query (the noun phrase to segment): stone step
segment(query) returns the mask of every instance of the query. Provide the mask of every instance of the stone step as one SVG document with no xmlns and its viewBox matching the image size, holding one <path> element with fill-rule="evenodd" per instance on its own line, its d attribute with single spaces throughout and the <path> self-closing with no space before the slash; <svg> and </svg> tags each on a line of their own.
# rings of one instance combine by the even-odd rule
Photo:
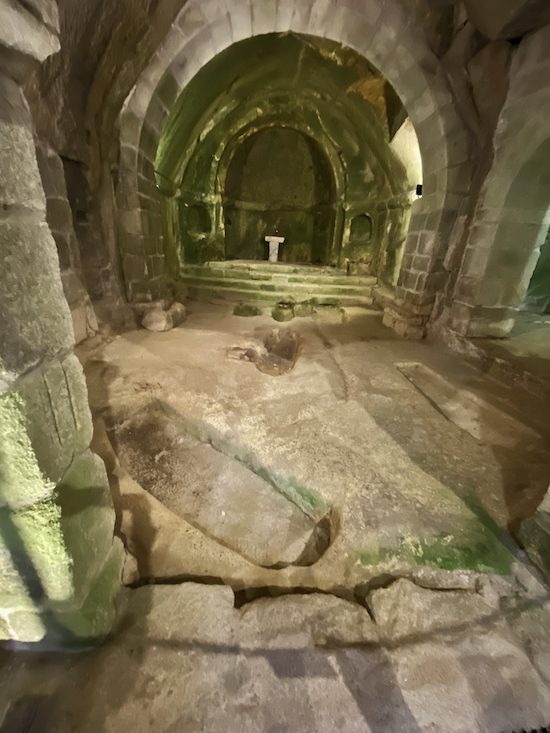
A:
<svg viewBox="0 0 550 733">
<path fill-rule="evenodd" d="M 306 298 L 318 292 L 335 297 L 344 296 L 371 297 L 373 293 L 373 284 L 367 284 L 360 286 L 341 285 L 337 284 L 317 283 L 309 281 L 297 282 L 275 279 L 267 280 L 227 278 L 201 277 L 184 274 L 180 279 L 187 287 L 195 287 L 224 288 L 228 287 L 246 292 L 252 290 L 265 291 L 269 293 L 284 293 L 302 298 Z"/>
<path fill-rule="evenodd" d="M 318 288 L 314 288 L 298 293 L 294 292 L 290 293 L 287 289 L 275 291 L 244 289 L 227 284 L 214 286 L 206 281 L 198 284 L 196 280 L 187 284 L 189 297 L 196 300 L 206 300 L 212 298 L 223 298 L 238 301 L 244 300 L 249 301 L 261 301 L 267 304 L 274 304 L 291 296 L 298 302 L 302 302 L 306 300 L 314 300 L 317 305 L 344 306 L 361 306 L 368 307 L 373 304 L 373 296 L 369 293 L 361 295 L 339 294 L 328 294 Z"/>
<path fill-rule="evenodd" d="M 240 279 L 281 282 L 354 286 L 374 286 L 378 280 L 372 276 L 348 276 L 345 270 L 325 267 L 286 265 L 279 263 L 248 262 L 237 261 L 233 262 L 214 262 L 200 266 L 186 265 L 183 271 L 183 277 L 209 277 L 229 279 Z"/>
</svg>

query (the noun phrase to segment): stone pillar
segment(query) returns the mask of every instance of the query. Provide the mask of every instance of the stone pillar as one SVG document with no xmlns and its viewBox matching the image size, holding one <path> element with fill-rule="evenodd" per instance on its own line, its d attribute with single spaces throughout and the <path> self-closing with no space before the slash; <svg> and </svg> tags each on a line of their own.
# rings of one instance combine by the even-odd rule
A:
<svg viewBox="0 0 550 733">
<path fill-rule="evenodd" d="M 92 427 L 83 372 L 73 352 L 74 337 L 69 309 L 64 298 L 56 246 L 46 222 L 46 203 L 36 159 L 31 115 L 20 84 L 35 64 L 57 50 L 57 8 L 51 0 L 25 4 L 0 0 L 0 43 L 5 61 L 0 76 L 0 308 L 2 323 L 0 329 L 0 639 L 63 646 L 86 643 L 109 632 L 114 614 L 114 598 L 120 584 L 123 550 L 119 539 L 113 540 L 114 514 L 105 469 L 100 459 L 89 450 Z"/>
<path fill-rule="evenodd" d="M 492 161 L 468 221 L 464 239 L 464 251 L 449 310 L 449 327 L 467 337 L 504 337 L 509 334 L 524 300 L 549 225 L 550 183 L 548 172 L 550 161 L 550 144 L 546 124 L 550 111 L 550 90 L 546 81 L 550 72 L 550 25 L 524 38 L 512 57 L 508 94 L 500 112 L 492 144 Z"/>
</svg>

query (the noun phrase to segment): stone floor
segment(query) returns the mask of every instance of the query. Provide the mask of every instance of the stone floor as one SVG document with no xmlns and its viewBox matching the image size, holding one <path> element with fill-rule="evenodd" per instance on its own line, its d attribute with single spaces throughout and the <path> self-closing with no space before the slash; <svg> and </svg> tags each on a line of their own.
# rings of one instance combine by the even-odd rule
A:
<svg viewBox="0 0 550 733">
<path fill-rule="evenodd" d="M 132 730 L 183 733 L 198 731 L 324 732 L 329 731 L 502 733 L 550 725 L 550 602 L 546 585 L 513 538 L 521 521 L 534 512 L 550 480 L 548 403 L 515 383 L 498 380 L 438 345 L 402 341 L 381 325 L 379 312 L 325 307 L 315 315 L 278 325 L 267 315 L 237 318 L 228 304 L 192 304 L 186 324 L 167 333 L 131 332 L 87 342 L 81 349 L 95 421 L 94 447 L 107 463 L 117 514 L 117 527 L 128 551 L 116 631 L 101 648 L 81 655 L 4 653 L 0 706 L 1 733 Z M 299 348 L 296 364 L 281 372 L 260 370 L 249 355 L 263 350 L 273 328 L 292 329 Z"/>
<path fill-rule="evenodd" d="M 493 733 L 530 730 L 548 723 L 550 712 L 550 607 L 537 604 L 491 611 L 478 595 L 452 591 L 447 594 L 424 590 L 403 579 L 371 593 L 374 621 L 362 606 L 326 595 L 291 595 L 276 599 L 259 599 L 235 610 L 233 594 L 228 587 L 190 583 L 147 587 L 123 593 L 117 633 L 96 651 L 81 655 L 39 655 L 27 660 L 22 653 L 4 660 L 4 679 L 0 692 L 0 712 L 8 699 L 20 701 L 6 716 L 2 733 L 113 733 L 123 731 L 170 733 L 220 732 L 303 733 L 413 733 L 424 731 L 447 733 Z"/>
<path fill-rule="evenodd" d="M 505 339 L 475 339 L 474 343 L 491 357 L 509 362 L 519 371 L 525 371 L 545 381 L 550 390 L 550 315 L 543 315 L 525 311 L 518 314 L 514 327 L 509 337 Z"/>
</svg>

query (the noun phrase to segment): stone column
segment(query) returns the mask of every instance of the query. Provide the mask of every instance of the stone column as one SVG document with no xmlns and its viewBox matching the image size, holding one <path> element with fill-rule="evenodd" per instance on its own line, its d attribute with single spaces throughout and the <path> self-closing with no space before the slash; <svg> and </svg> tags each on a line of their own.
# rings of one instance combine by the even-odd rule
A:
<svg viewBox="0 0 550 733">
<path fill-rule="evenodd" d="M 120 584 L 123 550 L 119 539 L 113 540 L 114 514 L 103 461 L 89 451 L 92 427 L 83 372 L 73 352 L 74 336 L 69 308 L 63 294 L 57 250 L 46 220 L 46 203 L 36 159 L 31 115 L 20 85 L 33 66 L 58 49 L 56 4 L 52 0 L 28 1 L 0 0 L 0 41 L 3 62 L 0 83 L 0 318 L 0 639 L 63 646 L 86 643 L 109 632 L 114 616 L 114 598 Z"/>
<path fill-rule="evenodd" d="M 512 329 L 518 312 L 526 296 L 530 280 L 549 226 L 550 184 L 548 169 L 550 162 L 550 143 L 546 123 L 550 113 L 550 91 L 547 81 L 550 70 L 550 26 L 546 26 L 524 38 L 514 53 L 510 68 L 510 85 L 504 105 L 500 111 L 492 146 L 492 163 L 476 200 L 466 233 L 464 252 L 452 298 L 449 323 L 451 329 L 469 337 L 506 337 Z"/>
</svg>

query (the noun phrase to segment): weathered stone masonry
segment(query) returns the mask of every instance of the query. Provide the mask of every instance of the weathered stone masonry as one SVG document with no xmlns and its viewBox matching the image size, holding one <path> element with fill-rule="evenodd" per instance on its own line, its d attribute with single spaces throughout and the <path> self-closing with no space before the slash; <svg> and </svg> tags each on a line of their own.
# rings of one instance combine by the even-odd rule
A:
<svg viewBox="0 0 550 733">
<path fill-rule="evenodd" d="M 289 31 L 324 37 L 343 43 L 363 55 L 380 70 L 397 91 L 415 126 L 422 154 L 425 179 L 424 197 L 415 203 L 402 267 L 394 302 L 386 311 L 385 322 L 408 336 L 422 336 L 437 292 L 446 276 L 443 267 L 445 250 L 470 174 L 470 150 L 467 136 L 457 115 L 450 90 L 441 65 L 423 36 L 410 33 L 408 12 L 397 2 L 385 3 L 383 10 L 378 2 L 365 3 L 275 2 L 258 3 L 210 0 L 206 3 L 190 2 L 181 10 L 164 41 L 127 99 L 120 119 L 119 236 L 124 274 L 129 295 L 159 297 L 165 287 L 166 275 L 164 258 L 161 197 L 155 181 L 154 166 L 156 150 L 166 116 L 182 90 L 202 66 L 231 44 L 261 33 Z"/>
<path fill-rule="evenodd" d="M 113 620 L 115 595 L 120 583 L 123 550 L 119 540 L 113 540 L 114 516 L 105 469 L 100 459 L 89 450 L 92 427 L 83 372 L 73 352 L 74 338 L 69 309 L 63 293 L 56 247 L 46 220 L 46 202 L 36 159 L 31 115 L 20 85 L 31 67 L 58 49 L 56 3 L 42 3 L 31 12 L 26 6 L 0 3 L 2 56 L 7 60 L 0 75 L 0 251 L 2 255 L 0 298 L 0 598 L 0 639 L 76 644 L 106 634 Z"/>
</svg>

